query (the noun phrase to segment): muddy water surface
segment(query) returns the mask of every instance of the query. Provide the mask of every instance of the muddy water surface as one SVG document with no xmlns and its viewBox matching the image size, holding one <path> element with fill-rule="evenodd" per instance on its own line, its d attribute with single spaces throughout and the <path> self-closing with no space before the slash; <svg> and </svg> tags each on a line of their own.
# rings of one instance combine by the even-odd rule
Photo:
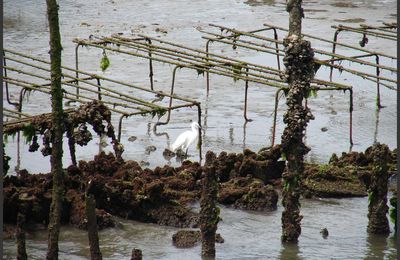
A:
<svg viewBox="0 0 400 260">
<path fill-rule="evenodd" d="M 74 45 L 71 40 L 77 37 L 86 38 L 92 34 L 105 36 L 119 32 L 129 35 L 133 33 L 142 33 L 157 36 L 197 48 L 204 49 L 205 43 L 197 29 L 207 29 L 207 23 L 213 23 L 248 30 L 260 28 L 265 22 L 287 27 L 288 20 L 284 1 L 236 1 L 230 0 L 214 1 L 128 1 L 67 1 L 60 2 L 60 18 L 64 64 L 74 67 Z M 256 259 L 275 258 L 293 259 L 297 256 L 304 259 L 318 259 L 335 256 L 341 259 L 361 259 L 368 256 L 389 259 L 395 254 L 392 240 L 368 236 L 366 232 L 367 198 L 355 199 L 308 201 L 302 203 L 303 230 L 298 247 L 283 248 L 280 243 L 280 220 L 281 208 L 272 213 L 255 213 L 224 209 L 222 215 L 224 219 L 219 228 L 226 242 L 217 246 L 218 259 Z M 211 75 L 211 91 L 208 98 L 205 91 L 205 78 L 194 71 L 182 70 L 177 73 L 176 93 L 202 102 L 203 150 L 238 152 L 245 148 L 256 150 L 271 143 L 271 132 L 275 90 L 250 83 L 248 115 L 254 121 L 244 124 L 243 116 L 244 82 Z M 375 112 L 376 89 L 374 84 L 349 74 L 335 72 L 335 80 L 353 86 L 354 90 L 353 137 L 355 143 L 352 150 L 362 151 L 376 141 L 388 144 L 392 150 L 396 144 L 396 99 L 393 91 L 382 88 L 382 103 L 386 106 L 379 114 Z M 318 96 L 310 100 L 309 105 L 316 119 L 310 123 L 307 131 L 306 142 L 312 149 L 307 159 L 311 161 L 326 162 L 331 154 L 349 150 L 349 106 L 348 93 L 338 92 L 318 92 Z M 172 114 L 171 123 L 152 131 L 155 120 L 150 117 L 138 117 L 125 120 L 122 130 L 122 141 L 125 147 L 124 158 L 140 161 L 149 167 L 166 164 L 179 165 L 174 159 L 167 161 L 162 157 L 162 151 L 171 144 L 180 133 L 188 128 L 191 120 L 197 120 L 197 110 L 182 109 Z M 128 258 L 133 247 L 141 247 L 148 259 L 197 259 L 201 249 L 178 250 L 172 247 L 170 239 L 174 229 L 121 220 L 123 230 L 108 230 L 101 232 L 101 243 L 104 255 L 108 259 Z M 397 1 L 336 1 L 304 1 L 305 17 L 303 24 L 304 32 L 330 39 L 335 31 L 329 26 L 339 23 L 353 25 L 354 20 L 369 24 L 393 21 Z M 48 38 L 45 3 L 27 0 L 5 0 L 4 5 L 4 43 L 5 47 L 44 58 L 48 57 Z M 103 75 L 149 87 L 147 60 L 135 59 L 109 53 L 111 66 Z M 12 158 L 10 172 L 25 168 L 32 172 L 49 172 L 49 158 L 45 158 L 38 152 L 29 154 L 27 145 L 9 137 L 6 151 Z M 72 254 L 77 259 L 85 259 L 89 256 L 85 233 L 71 228 L 64 228 L 62 246 L 63 258 L 70 259 L 67 255 Z M 237 50 L 214 43 L 210 50 L 216 53 L 276 67 L 275 57 L 241 49 Z M 101 51 L 83 48 L 81 52 L 81 69 L 101 74 L 100 66 Z M 155 63 L 155 89 L 168 92 L 171 82 L 172 66 Z M 36 234 L 28 243 L 31 259 L 42 259 L 47 248 L 45 232 Z M 47 112 L 50 106 L 49 97 L 33 93 L 23 111 Z M 370 37 L 367 49 L 390 53 L 395 56 L 396 47 L 394 42 Z M 86 148 L 77 147 L 78 159 L 90 160 L 99 149 L 100 140 L 95 138 Z M 279 106 L 277 136 L 278 143 L 284 126 L 281 118 L 286 108 L 283 97 Z M 358 34 L 341 33 L 340 41 L 357 45 L 360 38 Z M 312 46 L 329 51 L 332 46 L 323 42 L 313 41 Z M 321 227 L 327 227 L 331 234 L 326 241 L 318 233 Z M 11 256 L 15 251 L 13 241 L 8 241 L 5 245 L 6 252 Z M 330 71 L 322 67 L 316 77 L 326 80 Z M 194 146 L 189 149 L 190 159 L 198 161 L 198 152 Z M 381 63 L 395 67 L 395 61 L 382 58 Z M 70 159 L 65 145 L 64 165 L 69 165 Z M 158 149 L 147 155 L 145 149 L 152 144 Z M 374 70 L 353 64 L 355 68 L 374 73 Z M 357 54 L 339 48 L 338 52 L 347 55 Z M 17 98 L 19 89 L 11 89 L 12 98 Z M 137 137 L 134 142 L 127 141 L 132 136 Z M 381 76 L 396 77 L 388 72 Z M 112 150 L 109 144 L 104 150 Z"/>
</svg>

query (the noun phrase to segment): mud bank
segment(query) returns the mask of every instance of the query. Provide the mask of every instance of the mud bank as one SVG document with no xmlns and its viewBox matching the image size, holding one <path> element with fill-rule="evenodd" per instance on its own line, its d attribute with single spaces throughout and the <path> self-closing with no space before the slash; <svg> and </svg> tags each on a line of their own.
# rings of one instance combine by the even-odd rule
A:
<svg viewBox="0 0 400 260">
<path fill-rule="evenodd" d="M 138 162 L 117 160 L 113 154 L 100 153 L 91 162 L 80 161 L 78 166 L 69 166 L 65 171 L 65 198 L 63 202 L 62 224 L 68 223 L 85 230 L 87 223 L 85 213 L 84 199 L 85 189 L 90 179 L 93 183 L 91 192 L 96 198 L 96 211 L 99 229 L 117 226 L 113 216 L 149 223 L 185 228 L 198 226 L 198 213 L 193 212 L 187 203 L 197 201 L 200 197 L 203 168 L 198 162 L 184 161 L 180 167 L 162 166 L 154 169 L 142 168 Z M 278 192 L 281 188 L 281 179 L 285 164 L 281 157 L 281 150 L 279 145 L 269 148 L 265 148 L 257 152 L 246 150 L 240 154 L 221 152 L 216 159 L 216 172 L 219 176 L 220 190 L 218 196 L 219 203 L 241 209 L 256 210 L 276 210 L 278 200 Z M 302 197 L 350 197 L 367 195 L 365 184 L 369 174 L 372 160 L 369 147 L 364 153 L 344 153 L 340 156 L 332 155 L 330 163 L 325 165 L 306 164 L 302 184 Z M 22 169 L 16 176 L 6 176 L 4 180 L 4 203 L 5 207 L 4 222 L 15 225 L 19 208 L 25 207 L 29 208 L 27 219 L 32 223 L 47 224 L 51 198 L 52 179 L 50 174 L 30 174 Z M 389 167 L 394 174 L 396 162 L 396 150 L 393 150 Z"/>
</svg>

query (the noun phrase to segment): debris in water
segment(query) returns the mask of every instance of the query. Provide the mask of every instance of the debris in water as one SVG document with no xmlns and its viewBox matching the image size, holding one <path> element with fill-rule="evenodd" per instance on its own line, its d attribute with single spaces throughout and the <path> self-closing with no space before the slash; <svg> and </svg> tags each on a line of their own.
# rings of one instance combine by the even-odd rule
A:
<svg viewBox="0 0 400 260">
<path fill-rule="evenodd" d="M 128 139 L 128 141 L 133 142 L 137 140 L 137 137 L 135 136 L 130 136 Z"/>
<path fill-rule="evenodd" d="M 327 229 L 328 228 L 325 228 L 321 229 L 320 233 L 321 233 L 323 238 L 326 239 L 327 239 L 327 238 L 329 234 L 329 233 Z"/>
<path fill-rule="evenodd" d="M 146 147 L 145 152 L 145 154 L 149 155 L 150 153 L 156 151 L 157 148 L 153 145 L 149 145 L 151 146 Z"/>
</svg>

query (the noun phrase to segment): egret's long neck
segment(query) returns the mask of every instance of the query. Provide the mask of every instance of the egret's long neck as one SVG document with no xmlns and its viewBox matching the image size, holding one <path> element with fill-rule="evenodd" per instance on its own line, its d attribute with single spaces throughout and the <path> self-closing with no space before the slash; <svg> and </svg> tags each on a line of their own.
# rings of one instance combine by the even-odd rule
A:
<svg viewBox="0 0 400 260">
<path fill-rule="evenodd" d="M 198 130 L 196 126 L 192 126 L 192 132 L 196 134 L 198 134 Z"/>
</svg>

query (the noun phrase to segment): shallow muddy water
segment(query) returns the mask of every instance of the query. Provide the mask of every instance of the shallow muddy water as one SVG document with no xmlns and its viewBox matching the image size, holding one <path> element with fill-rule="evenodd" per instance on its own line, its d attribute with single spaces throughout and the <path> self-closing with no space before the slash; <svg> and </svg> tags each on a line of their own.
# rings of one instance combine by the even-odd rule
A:
<svg viewBox="0 0 400 260">
<path fill-rule="evenodd" d="M 304 217 L 302 223 L 302 232 L 298 246 L 292 245 L 282 246 L 280 241 L 281 229 L 281 207 L 276 211 L 268 213 L 251 212 L 222 207 L 221 214 L 222 219 L 217 230 L 226 241 L 221 244 L 216 244 L 217 259 L 364 259 L 396 259 L 395 241 L 391 238 L 367 235 L 366 228 L 368 221 L 367 216 L 367 200 L 363 198 L 354 198 L 352 199 L 335 199 L 303 200 L 301 212 Z M 101 249 L 104 259 L 130 259 L 130 253 L 134 247 L 143 250 L 144 259 L 200 259 L 201 248 L 199 245 L 190 249 L 177 249 L 172 244 L 172 236 L 178 229 L 118 219 L 122 223 L 119 228 L 103 230 L 99 233 Z M 61 232 L 60 259 L 86 259 L 90 254 L 87 242 L 87 233 L 72 227 L 63 227 Z M 29 236 L 26 243 L 28 255 L 33 259 L 44 259 L 46 249 L 46 232 L 42 231 Z M 7 240 L 4 245 L 7 254 L 12 255 L 16 252 L 13 241 Z M 320 233 L 321 228 L 328 228 L 329 235 L 325 240 Z M 194 205 L 194 210 L 198 209 L 198 205 Z"/>
<path fill-rule="evenodd" d="M 74 68 L 74 37 L 86 38 L 91 34 L 105 36 L 119 32 L 129 35 L 139 33 L 157 36 L 196 48 L 204 49 L 205 41 L 198 29 L 207 29 L 208 22 L 244 30 L 260 29 L 265 22 L 287 27 L 288 21 L 284 1 L 247 0 L 169 1 L 128 1 L 75 1 L 60 1 L 60 19 L 63 50 L 63 64 Z M 281 207 L 274 213 L 255 213 L 224 209 L 219 230 L 227 242 L 217 246 L 217 254 L 219 259 L 258 259 L 273 258 L 293 259 L 296 255 L 304 259 L 320 259 L 324 257 L 336 257 L 340 259 L 361 259 L 374 254 L 389 259 L 395 249 L 392 241 L 375 237 L 368 237 L 366 230 L 367 198 L 312 201 L 307 200 L 302 203 L 303 229 L 298 248 L 290 247 L 284 250 L 280 243 L 280 219 Z M 254 121 L 243 124 L 244 82 L 211 74 L 211 90 L 208 98 L 205 89 L 205 78 L 195 72 L 182 69 L 177 73 L 176 94 L 200 101 L 202 105 L 203 141 L 203 150 L 239 152 L 244 148 L 255 150 L 270 145 L 275 90 L 250 83 L 249 94 L 248 117 Z M 388 144 L 392 150 L 396 144 L 396 96 L 393 91 L 381 88 L 382 103 L 385 107 L 377 114 L 375 108 L 376 88 L 374 84 L 344 72 L 340 74 L 336 71 L 334 81 L 352 85 L 354 90 L 353 136 L 354 144 L 352 150 L 363 151 L 375 141 Z M 310 99 L 309 105 L 316 119 L 311 121 L 307 130 L 306 142 L 312 149 L 306 160 L 326 163 L 333 152 L 339 153 L 349 150 L 349 130 L 348 95 L 341 92 L 319 92 L 317 97 Z M 197 111 L 193 109 L 181 109 L 172 113 L 171 122 L 152 131 L 156 119 L 140 116 L 124 120 L 121 140 L 125 147 L 124 159 L 141 161 L 150 168 L 163 164 L 180 165 L 176 160 L 166 161 L 161 152 L 171 144 L 180 133 L 189 128 L 190 120 L 197 120 Z M 329 26 L 336 24 L 356 25 L 353 21 L 362 21 L 367 24 L 379 24 L 383 22 L 394 22 L 397 1 L 340 1 L 327 0 L 323 1 L 304 1 L 305 17 L 302 31 L 321 37 L 331 39 L 335 30 Z M 200 252 L 200 247 L 188 250 L 179 250 L 172 247 L 171 238 L 174 229 L 121 220 L 124 230 L 108 230 L 101 232 L 101 243 L 104 255 L 108 259 L 128 258 L 133 247 L 139 247 L 144 250 L 145 259 L 197 259 Z M 8 48 L 43 58 L 48 58 L 48 38 L 45 1 L 17 0 L 5 0 L 4 5 L 4 46 Z M 109 52 L 111 66 L 103 75 L 149 88 L 148 61 L 139 58 L 131 59 Z M 7 141 L 6 153 L 12 157 L 10 174 L 24 168 L 31 172 L 47 172 L 50 168 L 48 157 L 43 157 L 40 152 L 30 153 L 22 137 L 20 143 L 16 137 Z M 67 238 L 60 247 L 65 257 L 71 250 L 76 259 L 86 258 L 88 254 L 85 232 L 64 228 L 63 238 Z M 241 49 L 234 49 L 214 43 L 209 51 L 269 66 L 276 66 L 275 57 Z M 100 68 L 101 50 L 82 48 L 79 68 L 102 75 Z M 155 89 L 168 92 L 171 81 L 172 66 L 155 63 Z M 32 93 L 23 111 L 37 113 L 49 112 L 50 102 L 47 96 Z M 46 233 L 40 233 L 27 242 L 32 259 L 42 259 L 46 248 Z M 396 55 L 396 46 L 395 42 L 369 37 L 368 49 Z M 99 149 L 99 139 L 95 138 L 87 147 L 77 147 L 77 159 L 91 160 Z M 279 107 L 276 143 L 278 143 L 284 127 L 282 117 L 286 107 L 282 97 Z M 339 38 L 343 42 L 357 45 L 361 37 L 351 33 L 342 33 Z M 328 51 L 332 48 L 327 43 L 312 41 L 312 46 Z M 331 234 L 326 241 L 320 236 L 319 229 L 323 227 L 327 227 Z M 189 150 L 190 160 L 199 160 L 198 152 L 193 145 Z M 330 71 L 322 67 L 316 77 L 326 80 Z M 9 255 L 14 251 L 14 243 L 8 240 L 4 246 Z M 64 165 L 68 166 L 71 162 L 65 142 Z M 381 63 L 395 67 L 395 61 L 382 58 Z M 148 155 L 145 149 L 152 144 L 158 149 Z M 359 54 L 339 49 L 338 53 L 349 55 Z M 11 89 L 11 95 L 15 100 L 19 90 Z M 353 69 L 373 70 L 354 64 Z M 138 138 L 133 142 L 127 141 L 132 135 Z M 388 72 L 381 76 L 396 77 Z M 112 151 L 109 144 L 104 150 Z M 117 126 L 117 117 L 112 120 Z M 4 107 L 9 106 L 4 99 Z"/>
</svg>

